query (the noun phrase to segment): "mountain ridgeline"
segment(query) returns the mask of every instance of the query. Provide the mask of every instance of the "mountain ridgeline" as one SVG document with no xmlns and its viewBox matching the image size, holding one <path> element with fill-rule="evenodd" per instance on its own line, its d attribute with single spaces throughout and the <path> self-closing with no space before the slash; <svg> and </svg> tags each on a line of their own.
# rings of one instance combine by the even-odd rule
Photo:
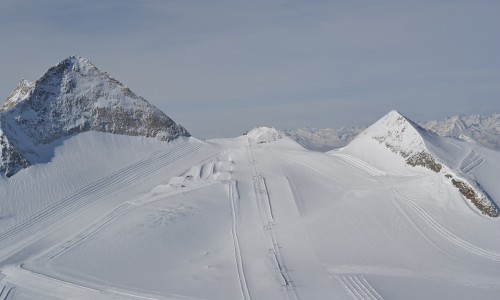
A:
<svg viewBox="0 0 500 300">
<path fill-rule="evenodd" d="M 22 169 L 41 161 L 43 154 L 51 144 L 81 132 L 94 131 L 125 135 L 150 137 L 165 141 L 170 141 L 182 136 L 189 136 L 188 131 L 176 123 L 161 111 L 133 92 L 127 87 L 95 66 L 87 59 L 77 56 L 71 56 L 50 69 L 35 82 L 22 80 L 0 108 L 0 173 L 10 177 Z"/>
<path fill-rule="evenodd" d="M 465 143 L 452 138 L 440 136 L 432 131 L 427 130 L 396 111 L 392 111 L 361 133 L 348 145 L 339 151 L 352 154 L 383 168 L 388 165 L 392 165 L 396 167 L 417 167 L 427 169 L 441 177 L 443 181 L 451 184 L 484 215 L 497 218 L 500 214 L 500 210 L 496 203 L 470 173 L 471 169 L 465 161 L 470 156 L 475 154 L 469 143 Z M 388 155 L 389 150 L 394 155 Z M 480 166 L 477 164 L 472 167 Z"/>
<path fill-rule="evenodd" d="M 418 122 L 420 126 L 441 136 L 452 137 L 467 142 L 474 143 L 496 150 L 500 150 L 500 114 L 496 113 L 489 115 L 465 115 L 455 116 L 442 120 L 437 120 Z M 314 128 L 301 128 L 293 130 L 287 130 L 286 133 L 306 148 L 316 151 L 323 152 L 348 145 L 357 135 L 363 131 L 367 127 L 352 127 L 335 129 L 329 128 L 318 129 Z"/>
</svg>

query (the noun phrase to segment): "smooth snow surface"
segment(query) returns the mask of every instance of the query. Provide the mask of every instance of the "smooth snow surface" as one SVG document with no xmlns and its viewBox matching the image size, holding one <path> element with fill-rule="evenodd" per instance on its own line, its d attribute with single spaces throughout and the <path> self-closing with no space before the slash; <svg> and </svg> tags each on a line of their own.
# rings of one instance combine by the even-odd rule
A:
<svg viewBox="0 0 500 300">
<path fill-rule="evenodd" d="M 202 142 L 192 138 L 183 138 L 167 143 L 152 139 L 91 132 L 72 137 L 57 148 L 53 161 L 31 167 L 0 183 L 0 299 L 245 299 L 345 299 L 362 300 L 417 299 L 498 299 L 500 292 L 500 220 L 480 215 L 444 176 L 426 169 L 407 166 L 392 152 L 373 139 L 359 139 L 351 148 L 327 154 L 306 150 L 285 135 L 278 139 L 272 129 L 260 129 L 243 137 Z M 469 152 L 451 159 L 463 173 L 478 181 L 493 199 L 500 200 L 500 188 L 497 183 L 500 166 L 500 153 L 472 144 Z M 465 143 L 449 144 L 444 140 L 443 145 L 467 148 Z"/>
</svg>

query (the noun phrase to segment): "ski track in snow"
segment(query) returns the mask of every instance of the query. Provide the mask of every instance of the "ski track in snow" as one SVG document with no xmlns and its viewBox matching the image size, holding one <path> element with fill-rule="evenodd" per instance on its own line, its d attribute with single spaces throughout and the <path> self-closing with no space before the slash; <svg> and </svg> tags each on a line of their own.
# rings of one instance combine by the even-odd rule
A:
<svg viewBox="0 0 500 300">
<path fill-rule="evenodd" d="M 464 159 L 460 168 L 463 172 L 467 174 L 469 173 L 477 167 L 484 163 L 485 159 L 484 157 L 477 153 L 473 151 L 471 151 Z"/>
<path fill-rule="evenodd" d="M 0 290 L 0 300 L 12 300 L 14 297 L 14 291 L 15 287 L 8 285 L 2 285 L 1 289 Z"/>
<path fill-rule="evenodd" d="M 1 271 L 5 276 L 2 281 L 6 290 L 10 290 L 10 294 L 5 294 L 8 298 L 2 298 L 3 294 L 0 294 L 0 300 L 13 300 L 12 296 L 14 289 L 13 285 L 37 292 L 41 292 L 42 295 L 51 296 L 61 299 L 67 299 L 68 295 L 73 295 L 71 299 L 100 300 L 117 299 L 138 300 L 136 299 L 159 300 L 206 300 L 201 298 L 191 297 L 174 294 L 168 294 L 164 293 L 160 295 L 137 294 L 132 292 L 115 288 L 101 287 L 97 288 L 78 284 L 25 269 L 19 266 L 9 266 Z"/>
<path fill-rule="evenodd" d="M 76 245 L 82 242 L 86 239 L 92 236 L 110 223 L 115 219 L 123 215 L 132 209 L 134 206 L 129 203 L 124 203 L 114 209 L 102 218 L 96 222 L 89 226 L 79 233 L 73 237 L 55 247 L 43 254 L 32 260 L 37 263 L 42 263 L 47 262 L 51 260 L 72 248 Z"/>
<path fill-rule="evenodd" d="M 282 286 L 282 290 L 286 298 L 290 300 L 299 300 L 299 298 L 294 283 L 291 278 L 287 268 L 281 251 L 281 247 L 278 241 L 278 237 L 275 228 L 276 224 L 274 221 L 274 217 L 271 203 L 264 177 L 260 173 L 249 141 L 245 146 L 249 162 L 252 167 L 254 190 L 261 219 L 266 238 L 269 253 L 275 265 L 275 269 L 279 276 Z"/>
<path fill-rule="evenodd" d="M 80 209 L 100 199 L 105 198 L 110 194 L 130 185 L 140 179 L 185 157 L 203 147 L 205 143 L 201 142 L 186 141 L 180 144 L 172 146 L 165 150 L 158 151 L 139 161 L 115 172 L 80 189 L 27 218 L 0 234 L 0 257 L 4 258 L 9 255 L 12 251 L 5 253 L 6 249 L 15 244 L 27 239 L 32 236 L 45 233 L 55 225 Z"/>
<path fill-rule="evenodd" d="M 331 155 L 339 158 L 343 161 L 368 174 L 374 176 L 380 176 L 387 175 L 387 172 L 385 172 L 371 165 L 366 162 L 355 157 L 347 154 L 336 153 Z"/>
<path fill-rule="evenodd" d="M 245 272 L 238 235 L 239 229 L 239 206 L 238 201 L 236 181 L 234 179 L 227 181 L 228 189 L 228 193 L 230 200 L 231 205 L 232 223 L 232 235 L 235 254 L 236 263 L 242 294 L 244 300 L 250 300 L 255 298 L 250 295 L 249 283 L 246 278 Z"/>
<path fill-rule="evenodd" d="M 339 280 L 352 298 L 356 300 L 384 300 L 382 296 L 370 285 L 362 275 L 355 275 L 339 274 L 337 276 Z"/>
<path fill-rule="evenodd" d="M 394 196 L 401 200 L 417 214 L 421 219 L 435 231 L 447 240 L 452 243 L 472 253 L 485 258 L 496 261 L 500 261 L 500 253 L 482 248 L 464 240 L 448 230 L 428 214 L 420 205 L 408 198 L 402 195 L 395 191 Z"/>
</svg>

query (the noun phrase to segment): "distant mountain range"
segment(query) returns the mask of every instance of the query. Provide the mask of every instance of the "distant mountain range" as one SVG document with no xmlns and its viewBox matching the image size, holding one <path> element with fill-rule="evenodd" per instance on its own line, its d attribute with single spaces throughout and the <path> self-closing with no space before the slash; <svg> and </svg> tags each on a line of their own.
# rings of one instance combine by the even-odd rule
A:
<svg viewBox="0 0 500 300">
<path fill-rule="evenodd" d="M 500 150 L 500 114 L 496 113 L 489 115 L 477 115 L 479 114 L 454 116 L 443 120 L 434 120 L 417 123 L 422 127 L 436 133 L 441 136 L 451 137 L 465 141 L 475 143 L 496 150 Z M 360 127 L 342 128 L 338 129 L 326 128 L 322 129 L 310 128 L 305 127 L 294 130 L 287 130 L 286 133 L 300 144 L 309 149 L 323 152 L 337 148 L 345 147 L 349 143 L 366 128 Z"/>
</svg>

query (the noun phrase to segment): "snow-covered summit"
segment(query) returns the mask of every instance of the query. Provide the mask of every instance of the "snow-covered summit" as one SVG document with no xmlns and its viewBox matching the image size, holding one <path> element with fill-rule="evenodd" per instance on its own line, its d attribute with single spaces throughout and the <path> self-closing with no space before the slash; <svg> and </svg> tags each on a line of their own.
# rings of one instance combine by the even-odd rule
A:
<svg viewBox="0 0 500 300">
<path fill-rule="evenodd" d="M 398 112 L 393 110 L 365 130 L 340 152 L 358 157 L 384 170 L 398 172 L 409 167 L 415 167 L 423 170 L 427 169 L 438 174 L 451 183 L 484 214 L 493 217 L 499 216 L 500 211 L 496 205 L 482 189 L 478 183 L 461 168 L 464 164 L 464 157 L 468 157 L 473 151 L 470 145 L 456 140 L 438 136 L 438 135 L 423 128 Z"/>
<path fill-rule="evenodd" d="M 246 135 L 248 138 L 250 142 L 257 144 L 269 143 L 275 141 L 282 139 L 286 136 L 284 132 L 273 127 L 268 127 L 260 126 L 262 127 L 257 127 L 253 129 L 246 133 Z"/>
<path fill-rule="evenodd" d="M 7 98 L 4 104 L 0 107 L 0 111 L 4 110 L 14 105 L 19 101 L 25 98 L 33 89 L 36 83 L 23 79 L 19 82 L 18 86 L 13 90 L 13 91 Z"/>
<path fill-rule="evenodd" d="M 49 70 L 33 83 L 23 80 L 10 96 L 0 110 L 0 147 L 1 153 L 0 172 L 10 177 L 22 168 L 38 161 L 40 157 L 40 147 L 80 132 L 95 131 L 136 136 L 154 137 L 160 140 L 169 141 L 181 136 L 190 136 L 186 130 L 144 99 L 134 93 L 130 89 L 95 66 L 87 59 L 74 55 L 63 60 Z"/>
<path fill-rule="evenodd" d="M 407 157 L 422 151 L 426 151 L 425 143 L 422 134 L 425 134 L 423 129 L 417 124 L 407 118 L 397 111 L 393 110 L 387 114 L 367 129 L 361 134 L 369 136 L 383 144 L 392 151 L 399 154 L 404 157 Z"/>
</svg>

